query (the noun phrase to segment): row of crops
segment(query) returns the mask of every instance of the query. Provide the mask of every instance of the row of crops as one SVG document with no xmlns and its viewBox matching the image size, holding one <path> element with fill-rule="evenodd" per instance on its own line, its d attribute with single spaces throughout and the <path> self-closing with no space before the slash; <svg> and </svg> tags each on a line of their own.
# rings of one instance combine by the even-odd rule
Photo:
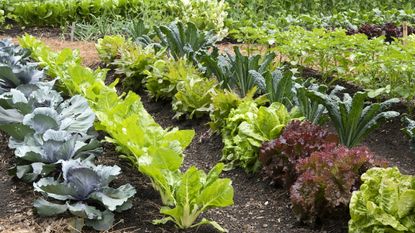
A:
<svg viewBox="0 0 415 233">
<path fill-rule="evenodd" d="M 291 1 L 282 0 L 276 1 L 265 0 L 261 1 L 231 0 L 193 0 L 189 1 L 181 0 L 158 0 L 154 1 L 122 0 L 78 0 L 62 1 L 50 0 L 40 1 L 32 0 L 26 1 L 0 0 L 0 24 L 14 22 L 26 26 L 59 26 L 66 27 L 75 22 L 78 30 L 74 33 L 83 39 L 91 38 L 91 34 L 102 37 L 106 32 L 117 33 L 125 31 L 125 26 L 135 20 L 145 20 L 147 25 L 156 25 L 162 23 L 168 23 L 176 19 L 186 22 L 194 22 L 199 29 L 213 30 L 223 36 L 228 34 L 231 38 L 246 41 L 256 41 L 261 35 L 287 29 L 291 26 L 301 26 L 309 29 L 317 27 L 332 28 L 341 28 L 356 30 L 362 25 L 369 24 L 383 24 L 387 23 L 400 24 L 405 21 L 413 24 L 415 14 L 412 8 L 413 3 L 407 0 L 375 1 L 368 2 L 343 0 L 335 1 L 305 1 L 301 0 Z"/>
<path fill-rule="evenodd" d="M 34 37 L 25 36 L 20 39 L 21 46 L 29 50 L 39 66 L 44 67 L 49 78 L 57 78 L 56 84 L 52 82 L 48 87 L 51 92 L 55 87 L 71 99 L 57 101 L 57 114 L 66 115 L 66 108 L 75 109 L 73 101 L 83 98 L 85 108 L 80 115 L 70 113 L 77 118 L 61 124 L 83 127 L 83 131 L 69 132 L 82 141 L 82 132 L 89 135 L 94 116 L 98 119 L 94 129 L 106 132 L 109 136 L 106 140 L 117 145 L 119 152 L 141 173 L 147 176 L 160 195 L 163 206 L 160 211 L 166 218 L 153 221 L 158 224 L 172 221 L 182 230 L 208 223 L 220 231 L 226 231 L 214 221 L 197 218 L 206 210 L 215 207 L 224 207 L 233 204 L 233 190 L 230 179 L 219 178 L 221 171 L 238 167 L 269 180 L 271 184 L 288 189 L 294 213 L 299 221 L 311 224 L 339 210 L 350 208 L 349 232 L 364 232 L 385 231 L 414 232 L 415 202 L 414 177 L 403 175 L 395 168 L 387 168 L 385 162 L 377 160 L 369 149 L 360 145 L 364 138 L 379 126 L 384 120 L 400 116 L 398 112 L 388 110 L 399 99 L 391 99 L 380 103 L 369 101 L 367 92 L 358 92 L 351 97 L 342 86 L 329 87 L 298 77 L 286 66 L 281 66 L 273 52 L 263 55 L 244 55 L 236 46 L 233 53 L 221 53 L 215 44 L 220 37 L 210 31 L 201 31 L 192 23 L 175 22 L 169 25 L 156 27 L 154 34 L 142 24 L 140 36 L 133 39 L 120 36 L 107 36 L 97 42 L 96 46 L 101 59 L 110 69 L 114 69 L 118 79 L 108 86 L 104 85 L 107 69 L 91 70 L 80 65 L 81 59 L 76 51 L 66 50 L 56 53 Z M 50 158 L 59 153 L 49 153 L 48 160 L 33 160 L 33 151 L 26 156 L 35 165 L 25 162 L 16 176 L 34 184 L 35 190 L 45 193 L 48 198 L 34 202 L 39 215 L 54 215 L 69 211 L 87 225 L 99 230 L 109 228 L 111 211 L 125 210 L 132 206 L 128 200 L 134 193 L 133 189 L 116 198 L 108 199 L 104 194 L 110 187 L 94 185 L 94 179 L 103 179 L 107 185 L 113 177 L 98 178 L 103 174 L 90 164 L 91 154 L 95 157 L 100 151 L 90 145 L 95 137 L 85 136 L 90 144 L 79 152 L 57 158 Z M 144 88 L 153 100 L 170 100 L 176 119 L 190 119 L 209 116 L 212 133 L 221 134 L 224 145 L 221 162 L 207 174 L 193 166 L 182 173 L 183 153 L 195 134 L 192 130 L 166 130 L 160 127 L 145 110 L 138 95 L 133 92 Z M 9 104 L 2 106 L 2 120 L 24 119 L 11 129 L 9 125 L 2 128 L 15 141 L 33 142 L 18 137 L 29 135 L 28 130 L 44 140 L 51 140 L 52 135 L 44 135 L 48 129 L 67 130 L 48 118 L 55 116 L 50 113 L 35 117 L 39 110 L 22 108 L 17 94 L 20 88 L 24 95 L 31 95 L 23 83 L 45 84 L 36 82 L 39 75 L 33 72 L 23 78 L 17 75 L 4 78 L 9 98 Z M 68 163 L 76 163 L 77 168 L 82 164 L 98 173 L 87 180 L 78 181 L 68 174 Z M 67 150 L 69 138 L 53 138 L 54 151 Z M 322 124 L 329 119 L 337 132 L 332 134 Z M 102 200 L 102 204 L 94 208 L 86 204 L 89 199 Z M 9 117 L 16 113 L 30 115 L 29 119 L 38 120 L 39 126 L 24 117 Z M 46 173 L 36 163 L 42 161 L 44 169 L 52 167 L 58 171 Z M 40 143 L 38 151 L 48 151 L 48 143 Z M 30 151 L 25 144 L 25 149 L 16 150 L 16 156 L 21 157 L 22 151 Z M 76 120 L 85 120 L 89 119 L 89 124 L 75 124 Z M 414 124 L 410 124 L 406 131 L 411 136 Z M 122 88 L 123 94 L 118 95 L 116 88 Z M 73 192 L 74 185 L 82 195 Z"/>
</svg>

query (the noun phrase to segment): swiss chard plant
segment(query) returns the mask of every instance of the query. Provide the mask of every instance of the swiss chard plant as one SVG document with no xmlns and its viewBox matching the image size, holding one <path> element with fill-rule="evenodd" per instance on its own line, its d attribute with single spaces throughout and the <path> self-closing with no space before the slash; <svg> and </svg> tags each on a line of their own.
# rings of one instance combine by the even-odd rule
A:
<svg viewBox="0 0 415 233">
<path fill-rule="evenodd" d="M 45 196 L 34 201 L 34 206 L 38 214 L 42 216 L 53 216 L 69 212 L 74 216 L 74 222 L 73 227 L 81 232 L 83 226 L 88 226 L 100 231 L 104 231 L 109 229 L 113 226 L 114 218 L 113 211 L 120 212 L 128 209 L 132 207 L 132 198 L 136 192 L 134 188 L 129 184 L 123 185 L 115 189 L 109 186 L 110 182 L 116 178 L 120 173 L 121 169 L 117 166 L 112 166 L 95 165 L 89 161 L 72 160 L 62 162 L 62 178 L 54 179 L 53 177 L 43 178 L 33 184 L 35 191 L 42 193 Z"/>
<path fill-rule="evenodd" d="M 374 166 L 379 165 L 374 159 L 373 155 L 366 147 L 356 147 L 352 149 L 342 146 L 335 148 L 328 148 L 323 151 L 319 151 L 312 153 L 310 157 L 302 159 L 296 166 L 297 172 L 300 175 L 295 183 L 291 186 L 290 195 L 293 210 L 296 215 L 298 220 L 311 224 L 315 223 L 316 219 L 325 217 L 329 214 L 333 213 L 340 209 L 347 209 L 351 196 L 353 191 L 358 189 L 360 184 L 360 177 L 365 171 Z"/>
<path fill-rule="evenodd" d="M 212 53 L 212 55 L 204 56 L 203 60 L 204 64 L 207 68 L 206 71 L 208 75 L 212 74 L 216 77 L 223 88 L 230 89 L 236 88 L 241 97 L 245 97 L 251 89 L 258 85 L 264 85 L 265 81 L 261 75 L 268 71 L 270 65 L 275 57 L 275 53 L 270 53 L 263 57 L 261 55 L 249 56 L 243 56 L 238 47 L 234 47 L 235 56 L 228 53 L 225 55 L 214 55 L 217 53 Z"/>
<path fill-rule="evenodd" d="M 354 233 L 385 232 L 392 232 L 407 233 L 415 231 L 415 176 L 405 175 L 400 173 L 397 167 L 392 168 L 372 168 L 362 175 L 361 179 L 363 183 L 358 191 L 353 192 L 350 203 L 350 211 L 351 219 L 349 222 L 349 232 Z"/>
<path fill-rule="evenodd" d="M 139 166 L 139 170 L 148 176 L 152 181 L 154 187 L 160 192 L 164 205 L 160 212 L 168 217 L 153 222 L 156 224 L 164 224 L 170 221 L 174 222 L 180 229 L 194 228 L 206 224 L 210 224 L 221 232 L 227 232 L 218 223 L 204 218 L 196 223 L 199 217 L 204 211 L 217 207 L 225 207 L 233 204 L 233 198 L 234 192 L 230 179 L 218 178 L 225 165 L 218 163 L 207 175 L 201 170 L 191 166 L 186 172 L 182 173 L 179 170 L 183 158 L 170 152 L 157 149 L 154 151 L 150 151 L 148 156 L 143 156 L 138 160 Z"/>
<path fill-rule="evenodd" d="M 283 105 L 277 102 L 273 103 L 268 107 L 258 107 L 254 100 L 243 102 L 236 108 L 231 110 L 228 116 L 225 120 L 224 128 L 221 130 L 224 146 L 221 160 L 226 162 L 227 170 L 236 167 L 240 167 L 249 172 L 256 172 L 260 167 L 260 163 L 258 159 L 258 152 L 263 142 L 277 138 L 288 123 L 297 116 L 297 112 L 294 110 L 290 113 Z"/>
<path fill-rule="evenodd" d="M 352 98 L 348 93 L 344 94 L 343 99 L 341 99 L 335 95 L 329 95 L 316 91 L 308 92 L 308 96 L 326 107 L 328 114 L 336 129 L 341 143 L 350 148 L 359 144 L 367 135 L 378 127 L 382 120 L 384 120 L 399 116 L 399 113 L 395 111 L 385 111 L 393 104 L 399 102 L 399 99 L 391 99 L 381 103 L 374 103 L 368 104 L 366 103 L 367 93 L 357 92 Z"/>
<path fill-rule="evenodd" d="M 295 167 L 299 160 L 310 156 L 314 152 L 326 150 L 328 148 L 333 148 L 338 144 L 338 139 L 336 135 L 330 133 L 324 129 L 307 121 L 300 121 L 296 120 L 287 125 L 280 136 L 274 140 L 263 143 L 260 149 L 259 155 L 259 159 L 262 165 L 265 178 L 271 182 L 271 184 L 288 188 L 293 184 L 299 175 Z"/>
</svg>

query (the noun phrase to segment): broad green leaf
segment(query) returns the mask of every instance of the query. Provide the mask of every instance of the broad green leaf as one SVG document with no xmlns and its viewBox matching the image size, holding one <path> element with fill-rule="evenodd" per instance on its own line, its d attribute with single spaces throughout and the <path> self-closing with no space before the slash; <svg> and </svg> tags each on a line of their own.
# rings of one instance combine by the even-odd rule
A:
<svg viewBox="0 0 415 233">
<path fill-rule="evenodd" d="M 35 208 L 37 213 L 42 216 L 53 216 L 61 214 L 67 211 L 68 208 L 66 204 L 57 204 L 44 200 L 46 199 L 41 198 L 40 199 L 36 199 L 33 204 Z"/>
</svg>

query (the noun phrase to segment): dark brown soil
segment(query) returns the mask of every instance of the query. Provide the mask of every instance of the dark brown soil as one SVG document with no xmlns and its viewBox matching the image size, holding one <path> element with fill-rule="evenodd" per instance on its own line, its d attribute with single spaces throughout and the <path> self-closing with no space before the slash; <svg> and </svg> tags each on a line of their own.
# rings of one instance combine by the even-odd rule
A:
<svg viewBox="0 0 415 233">
<path fill-rule="evenodd" d="M 0 28 L 0 35 L 6 35 L 10 37 L 14 37 L 21 36 L 27 33 L 34 36 L 38 37 L 59 38 L 65 38 L 70 39 L 67 35 L 63 30 L 59 28 L 47 27 L 28 27 L 20 26 L 16 24 L 10 24 L 8 27 L 4 28 Z"/>
</svg>

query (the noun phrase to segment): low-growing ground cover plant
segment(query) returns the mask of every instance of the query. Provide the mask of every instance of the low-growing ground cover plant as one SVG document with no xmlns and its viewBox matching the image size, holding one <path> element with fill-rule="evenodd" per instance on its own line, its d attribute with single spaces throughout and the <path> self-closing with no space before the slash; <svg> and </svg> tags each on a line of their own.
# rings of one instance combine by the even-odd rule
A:
<svg viewBox="0 0 415 233">
<path fill-rule="evenodd" d="M 384 43 L 385 37 L 380 37 L 369 39 L 363 34 L 347 35 L 345 30 L 328 30 L 320 28 L 316 28 L 312 30 L 307 30 L 299 27 L 295 27 L 283 32 L 276 33 L 268 39 L 273 40 L 276 46 L 276 52 L 280 53 L 291 64 L 296 66 L 298 65 L 318 70 L 322 75 L 323 80 L 332 82 L 338 80 L 349 81 L 366 89 L 372 98 L 379 96 L 383 96 L 403 98 L 408 101 L 412 100 L 414 96 L 414 61 L 413 56 L 414 52 L 413 47 L 415 37 L 413 35 L 409 36 L 404 39 L 395 40 L 390 43 Z"/>
<path fill-rule="evenodd" d="M 350 211 L 351 219 L 349 222 L 349 232 L 354 233 L 360 232 L 364 233 L 375 232 L 396 232 L 407 233 L 415 231 L 415 225 L 414 221 L 415 215 L 415 180 L 414 176 L 406 175 L 401 174 L 396 166 L 393 168 L 373 168 L 367 171 L 361 178 L 363 182 L 359 190 L 354 192 L 350 202 Z"/>
</svg>

